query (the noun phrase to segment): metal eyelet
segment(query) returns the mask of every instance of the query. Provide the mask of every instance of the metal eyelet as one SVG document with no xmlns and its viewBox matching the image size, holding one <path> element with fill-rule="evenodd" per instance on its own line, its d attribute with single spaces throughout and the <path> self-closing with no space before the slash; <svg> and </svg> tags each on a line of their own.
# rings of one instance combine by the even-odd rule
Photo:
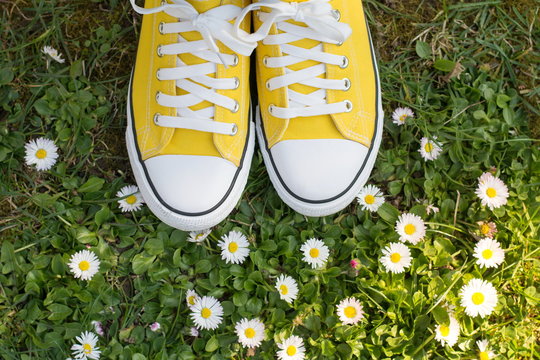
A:
<svg viewBox="0 0 540 360">
<path fill-rule="evenodd" d="M 348 57 L 347 56 L 343 56 L 342 65 L 341 63 L 340 68 L 342 68 L 342 69 L 347 67 L 349 63 Z"/>
<path fill-rule="evenodd" d="M 159 98 L 161 94 L 160 90 L 159 92 L 158 90 L 156 93 L 155 99 L 158 104 L 159 102 Z"/>
<path fill-rule="evenodd" d="M 268 107 L 268 111 L 272 116 L 273 114 L 273 110 L 275 106 L 272 104 L 271 103 Z"/>
<path fill-rule="evenodd" d="M 235 85 L 233 89 L 234 90 L 238 89 L 240 84 L 240 81 L 238 77 L 234 77 Z"/>
<path fill-rule="evenodd" d="M 237 113 L 239 110 L 240 105 L 239 104 L 236 100 L 235 103 L 234 109 L 231 110 L 232 113 Z"/>
<path fill-rule="evenodd" d="M 161 48 L 163 47 L 160 45 L 158 45 L 157 50 L 157 54 L 160 58 L 161 57 L 165 54 L 163 54 Z"/>
<path fill-rule="evenodd" d="M 233 54 L 234 56 L 232 66 L 237 66 L 239 62 L 239 57 L 237 56 L 239 55 Z"/>
<path fill-rule="evenodd" d="M 335 9 L 333 9 L 332 12 L 332 14 L 336 20 L 337 21 L 339 21 L 341 18 L 341 14 L 339 10 Z"/>
<path fill-rule="evenodd" d="M 160 22 L 158 26 L 158 30 L 161 35 L 165 35 L 164 32 L 164 24 L 165 24 L 164 22 Z"/>
<path fill-rule="evenodd" d="M 350 79 L 346 78 L 343 79 L 345 85 L 345 89 L 342 90 L 346 91 L 349 90 L 351 86 L 351 84 Z"/>
<path fill-rule="evenodd" d="M 264 56 L 262 60 L 264 66 L 268 67 L 268 56 Z"/>
<path fill-rule="evenodd" d="M 236 124 L 233 124 L 233 127 L 230 135 L 233 136 L 237 134 L 238 130 L 238 128 Z"/>
<path fill-rule="evenodd" d="M 157 69 L 156 74 L 157 79 L 161 81 L 160 74 L 161 69 Z"/>
<path fill-rule="evenodd" d="M 266 81 L 265 85 L 268 90 L 271 91 L 272 91 L 270 88 L 270 82 L 268 81 Z"/>
<path fill-rule="evenodd" d="M 346 112 L 350 112 L 352 110 L 353 106 L 352 102 L 348 100 L 345 100 L 346 108 Z"/>
<path fill-rule="evenodd" d="M 158 113 L 157 112 L 154 116 L 153 120 L 155 125 L 159 125 L 157 126 L 161 125 L 159 123 L 159 116 L 162 116 Z"/>
<path fill-rule="evenodd" d="M 343 41 L 340 41 L 338 42 L 334 45 L 341 46 L 343 45 Z"/>
</svg>

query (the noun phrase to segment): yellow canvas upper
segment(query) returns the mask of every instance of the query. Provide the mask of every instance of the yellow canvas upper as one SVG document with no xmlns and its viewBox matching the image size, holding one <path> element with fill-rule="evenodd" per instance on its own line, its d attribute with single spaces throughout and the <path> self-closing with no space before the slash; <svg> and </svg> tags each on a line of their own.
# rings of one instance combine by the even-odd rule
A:
<svg viewBox="0 0 540 360">
<path fill-rule="evenodd" d="M 162 34 L 158 31 L 160 22 L 177 22 L 178 20 L 161 11 L 160 13 L 143 16 L 138 50 L 132 83 L 132 109 L 138 145 L 142 160 L 161 155 L 197 155 L 222 157 L 239 166 L 246 142 L 249 118 L 250 96 L 248 76 L 249 72 L 249 58 L 238 54 L 239 60 L 238 65 L 226 67 L 219 64 L 215 75 L 219 78 L 232 78 L 237 77 L 240 81 L 240 86 L 233 90 L 217 90 L 218 93 L 236 100 L 240 105 L 239 111 L 235 113 L 219 106 L 215 106 L 215 121 L 237 124 L 238 132 L 233 136 L 192 130 L 161 127 L 154 124 L 154 114 L 176 116 L 176 109 L 159 105 L 156 100 L 156 94 L 160 92 L 171 95 L 182 95 L 186 93 L 177 88 L 173 80 L 159 81 L 156 76 L 157 69 L 176 67 L 176 57 L 172 55 L 158 56 L 157 46 L 177 43 L 177 34 Z M 199 1 L 195 0 L 189 2 L 201 13 L 217 6 L 231 4 L 242 8 L 249 4 L 249 0 L 211 0 Z M 189 66 L 205 61 L 191 54 L 181 54 L 180 59 Z M 202 38 L 198 32 L 181 33 L 188 41 L 198 40 Z M 145 0 L 145 8 L 153 8 L 161 5 L 161 0 Z M 214 105 L 205 101 L 190 109 L 197 110 Z M 218 41 L 218 45 L 222 53 L 232 54 L 232 51 Z M 249 29 L 249 19 L 242 23 L 244 31 Z"/>
<path fill-rule="evenodd" d="M 353 108 L 351 112 L 317 116 L 282 119 L 272 116 L 267 110 L 270 104 L 280 107 L 288 107 L 287 86 L 271 91 L 265 85 L 267 80 L 284 74 L 284 68 L 268 68 L 263 65 L 263 58 L 281 56 L 280 46 L 259 44 L 257 48 L 257 81 L 260 105 L 264 128 L 269 148 L 282 140 L 301 139 L 349 139 L 370 147 L 374 132 L 377 106 L 376 101 L 377 94 L 375 72 L 368 30 L 361 0 L 333 0 L 329 3 L 342 14 L 340 21 L 348 24 L 352 29 L 352 34 L 341 46 L 324 43 L 324 52 L 347 56 L 350 64 L 345 68 L 335 65 L 326 65 L 326 72 L 323 76 L 329 79 L 350 79 L 351 85 L 350 90 L 326 90 L 328 104 L 348 100 L 352 102 Z M 304 39 L 289 44 L 310 49 L 320 43 L 314 40 Z M 290 88 L 295 91 L 306 94 L 313 92 L 316 88 L 294 83 Z M 316 61 L 310 60 L 288 67 L 293 71 L 316 65 Z M 256 29 L 261 23 L 255 11 L 254 22 Z M 269 35 L 279 34 L 274 24 Z M 294 25 L 305 26 L 304 24 L 290 20 Z"/>
</svg>

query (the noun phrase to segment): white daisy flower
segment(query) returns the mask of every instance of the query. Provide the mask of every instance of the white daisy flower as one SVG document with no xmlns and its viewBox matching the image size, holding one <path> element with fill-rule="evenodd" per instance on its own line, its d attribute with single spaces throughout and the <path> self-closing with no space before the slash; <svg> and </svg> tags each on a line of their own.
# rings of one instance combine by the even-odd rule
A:
<svg viewBox="0 0 540 360">
<path fill-rule="evenodd" d="M 209 296 L 204 296 L 198 301 L 190 308 L 192 312 L 190 315 L 191 319 L 195 322 L 195 326 L 200 329 L 216 329 L 222 321 L 223 312 L 223 308 L 220 302 L 216 298 Z"/>
<path fill-rule="evenodd" d="M 322 268 L 327 260 L 329 255 L 329 248 L 325 245 L 323 241 L 319 240 L 320 239 L 311 238 L 302 245 L 300 249 L 304 255 L 303 260 L 308 263 L 314 268 Z"/>
<path fill-rule="evenodd" d="M 400 241 L 404 242 L 408 241 L 414 245 L 424 238 L 426 231 L 424 222 L 420 216 L 413 214 L 405 213 L 400 215 L 397 222 L 395 227 L 396 231 L 400 236 Z"/>
<path fill-rule="evenodd" d="M 440 209 L 432 204 L 428 204 L 426 207 L 426 214 L 429 215 L 432 213 L 434 214 L 439 213 Z"/>
<path fill-rule="evenodd" d="M 195 243 L 199 243 L 205 240 L 208 236 L 211 233 L 212 229 L 205 229 L 207 230 L 197 231 L 191 231 L 187 240 L 187 241 Z"/>
<path fill-rule="evenodd" d="M 479 349 L 479 359 L 482 360 L 488 360 L 492 359 L 496 356 L 493 351 L 492 352 L 489 348 L 489 344 L 488 340 L 483 339 L 485 340 L 480 340 L 476 341 L 476 343 Z"/>
<path fill-rule="evenodd" d="M 492 210 L 495 208 L 498 208 L 506 204 L 508 196 L 509 196 L 508 189 L 504 182 L 498 178 L 488 173 L 484 173 L 479 179 L 478 186 L 475 192 L 481 200 L 482 205 L 487 206 Z"/>
<path fill-rule="evenodd" d="M 190 330 L 190 335 L 193 337 L 197 337 L 199 336 L 199 332 L 197 328 L 195 327 L 191 327 Z"/>
<path fill-rule="evenodd" d="M 483 318 L 491 314 L 497 304 L 498 298 L 497 292 L 493 285 L 489 282 L 484 280 L 475 278 L 470 280 L 466 285 L 464 285 L 460 291 L 461 305 L 465 308 L 465 312 L 470 316 L 479 316 Z"/>
<path fill-rule="evenodd" d="M 192 289 L 188 289 L 186 294 L 186 298 L 187 306 L 190 308 L 196 304 L 196 302 L 200 300 L 200 298 L 198 294 L 193 290 Z"/>
<path fill-rule="evenodd" d="M 373 185 L 365 185 L 360 191 L 357 196 L 357 201 L 361 206 L 363 210 L 368 210 L 372 212 L 376 212 L 380 206 L 384 203 L 384 199 L 383 194 L 379 188 Z"/>
<path fill-rule="evenodd" d="M 258 347 L 265 338 L 265 326 L 258 318 L 250 320 L 244 318 L 240 321 L 235 324 L 235 332 L 239 339 L 239 341 L 243 347 L 250 348 Z"/>
<path fill-rule="evenodd" d="M 305 348 L 303 343 L 303 339 L 298 336 L 293 335 L 286 339 L 281 343 L 276 344 L 280 350 L 277 351 L 277 355 L 279 360 L 301 360 L 305 359 Z"/>
<path fill-rule="evenodd" d="M 37 170 L 40 171 L 48 170 L 56 163 L 58 156 L 58 148 L 52 140 L 42 137 L 40 138 L 31 140 L 25 144 L 25 161 L 27 165 L 35 165 Z"/>
<path fill-rule="evenodd" d="M 383 256 L 380 261 L 384 266 L 386 270 L 396 274 L 404 272 L 406 268 L 410 267 L 412 260 L 410 250 L 407 246 L 401 243 L 390 243 L 387 247 L 382 250 Z"/>
<path fill-rule="evenodd" d="M 222 251 L 221 254 L 222 259 L 228 263 L 239 264 L 243 263 L 246 258 L 250 253 L 249 246 L 246 236 L 241 233 L 237 231 L 230 231 L 228 235 L 223 235 L 221 239 L 218 243 L 218 247 L 220 247 Z"/>
<path fill-rule="evenodd" d="M 296 299 L 298 292 L 298 286 L 296 282 L 292 277 L 284 275 L 280 275 L 278 278 L 275 286 L 279 293 L 281 299 L 287 301 L 285 302 L 292 303 Z"/>
<path fill-rule="evenodd" d="M 155 322 L 153 323 L 149 326 L 151 331 L 154 332 L 158 331 L 161 327 L 160 323 L 159 322 Z"/>
<path fill-rule="evenodd" d="M 442 345 L 446 344 L 451 347 L 457 343 L 460 332 L 460 327 L 458 322 L 451 314 L 449 317 L 449 325 L 438 325 L 435 331 L 435 339 L 439 341 Z"/>
<path fill-rule="evenodd" d="M 42 53 L 46 54 L 59 63 L 64 63 L 65 61 L 62 57 L 62 55 L 54 48 L 50 46 L 44 46 L 42 49 Z"/>
<path fill-rule="evenodd" d="M 137 186 L 133 185 L 128 185 L 123 187 L 116 193 L 116 197 L 121 198 L 118 202 L 122 212 L 135 211 L 139 210 L 142 206 L 144 204 L 144 200 Z"/>
<path fill-rule="evenodd" d="M 435 136 L 433 136 L 433 140 L 427 139 L 429 138 L 423 137 L 421 140 L 421 145 L 419 151 L 423 159 L 427 161 L 430 160 L 436 160 L 442 151 L 440 144 L 435 141 L 438 138 Z"/>
<path fill-rule="evenodd" d="M 339 305 L 337 305 L 337 314 L 342 323 L 346 325 L 351 324 L 353 325 L 359 322 L 364 316 L 363 306 L 361 304 L 356 298 L 352 297 L 345 299 L 341 301 Z"/>
<path fill-rule="evenodd" d="M 493 238 L 494 236 L 498 231 L 495 223 L 491 222 L 479 221 L 477 223 L 479 227 L 479 232 L 484 236 L 489 238 Z"/>
<path fill-rule="evenodd" d="M 392 115 L 393 123 L 397 124 L 398 126 L 403 125 L 404 125 L 407 119 L 412 118 L 414 117 L 414 113 L 411 109 L 407 107 L 403 108 L 401 107 L 397 107 L 399 108 L 396 108 Z"/>
<path fill-rule="evenodd" d="M 101 336 L 104 336 L 104 331 L 102 325 L 103 324 L 99 321 L 91 321 L 91 325 L 93 326 L 96 333 Z"/>
<path fill-rule="evenodd" d="M 71 347 L 72 353 L 75 359 L 83 360 L 92 359 L 99 359 L 101 351 L 97 350 L 100 349 L 96 346 L 98 341 L 97 335 L 91 332 L 86 331 L 76 338 L 79 344 L 75 344 Z"/>
<path fill-rule="evenodd" d="M 477 259 L 476 263 L 482 267 L 498 267 L 504 260 L 505 255 L 504 250 L 500 247 L 500 243 L 490 238 L 484 238 L 477 243 L 474 250 L 474 255 Z"/>
<path fill-rule="evenodd" d="M 75 278 L 81 278 L 81 280 L 89 280 L 99 271 L 100 261 L 95 253 L 87 250 L 82 250 L 72 255 L 68 264 L 69 267 Z"/>
</svg>

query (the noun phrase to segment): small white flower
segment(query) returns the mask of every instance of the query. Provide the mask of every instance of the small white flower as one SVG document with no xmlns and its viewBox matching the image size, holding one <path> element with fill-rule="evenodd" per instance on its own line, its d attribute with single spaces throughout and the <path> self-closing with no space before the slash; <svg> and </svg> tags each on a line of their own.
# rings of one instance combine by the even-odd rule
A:
<svg viewBox="0 0 540 360">
<path fill-rule="evenodd" d="M 40 171 L 48 170 L 56 163 L 58 156 L 58 148 L 52 140 L 42 137 L 37 139 L 31 140 L 25 144 L 25 161 L 27 165 L 35 165 L 37 170 Z"/>
<path fill-rule="evenodd" d="M 187 240 L 187 241 L 195 243 L 199 243 L 205 240 L 208 236 L 211 233 L 212 229 L 205 229 L 207 230 L 199 231 L 191 231 Z"/>
<path fill-rule="evenodd" d="M 100 349 L 96 346 L 98 341 L 97 335 L 91 332 L 86 331 L 76 338 L 79 344 L 75 344 L 71 347 L 72 353 L 75 359 L 83 360 L 92 359 L 99 359 L 101 351 L 98 350 Z"/>
<path fill-rule="evenodd" d="M 265 335 L 265 326 L 258 318 L 250 320 L 244 318 L 235 324 L 235 331 L 238 338 L 243 347 L 249 348 L 258 347 L 264 339 Z"/>
<path fill-rule="evenodd" d="M 433 140 L 427 139 L 429 138 L 423 137 L 421 140 L 421 145 L 419 151 L 422 157 L 425 161 L 437 159 L 440 154 L 442 151 L 440 144 L 436 142 L 437 137 L 433 135 Z"/>
<path fill-rule="evenodd" d="M 470 316 L 479 316 L 483 318 L 491 314 L 497 304 L 498 300 L 497 291 L 491 283 L 487 281 L 479 279 L 472 279 L 460 289 L 461 306 L 465 307 L 465 312 Z"/>
<path fill-rule="evenodd" d="M 104 333 L 102 325 L 100 321 L 91 321 L 92 326 L 93 326 L 96 333 L 101 336 L 104 336 Z"/>
<path fill-rule="evenodd" d="M 397 107 L 399 108 L 396 108 L 392 115 L 393 123 L 397 124 L 398 126 L 403 125 L 404 125 L 407 119 L 412 118 L 414 117 L 414 113 L 411 109 L 407 107 L 403 108 L 401 107 Z"/>
<path fill-rule="evenodd" d="M 341 301 L 339 305 L 337 305 L 337 314 L 342 323 L 346 325 L 351 324 L 353 325 L 359 322 L 364 316 L 363 306 L 361 304 L 356 298 L 352 297 L 345 299 Z"/>
<path fill-rule="evenodd" d="M 221 249 L 221 258 L 227 262 L 225 263 L 242 264 L 246 258 L 250 254 L 249 245 L 246 236 L 241 233 L 237 231 L 230 231 L 228 235 L 223 235 L 221 239 L 218 243 L 218 245 Z"/>
<path fill-rule="evenodd" d="M 451 347 L 457 343 L 460 332 L 460 328 L 459 324 L 455 318 L 451 314 L 449 317 L 450 321 L 448 326 L 446 325 L 438 325 L 435 332 L 435 339 L 439 341 L 442 345 L 446 344 Z"/>
<path fill-rule="evenodd" d="M 405 245 L 401 243 L 390 243 L 387 247 L 382 250 L 384 256 L 381 258 L 381 262 L 387 270 L 393 273 L 400 273 L 404 272 L 406 268 L 410 266 L 412 261 L 411 254 L 409 248 Z"/>
<path fill-rule="evenodd" d="M 479 359 L 482 360 L 488 360 L 492 359 L 496 356 L 493 351 L 492 352 L 489 348 L 489 344 L 488 340 L 483 339 L 485 340 L 480 340 L 476 341 L 476 343 L 479 349 Z"/>
<path fill-rule="evenodd" d="M 329 248 L 325 245 L 323 241 L 319 240 L 320 239 L 311 238 L 302 245 L 300 249 L 304 255 L 303 260 L 310 264 L 314 268 L 322 268 L 327 260 L 329 255 Z"/>
<path fill-rule="evenodd" d="M 498 178 L 488 173 L 484 173 L 478 180 L 478 186 L 475 192 L 481 200 L 482 205 L 487 206 L 492 210 L 495 208 L 498 208 L 506 204 L 508 196 L 509 196 L 508 189 L 504 182 Z"/>
<path fill-rule="evenodd" d="M 380 206 L 384 203 L 384 199 L 383 194 L 379 188 L 373 185 L 365 185 L 360 191 L 357 196 L 357 201 L 361 206 L 363 210 L 368 210 L 372 212 L 376 212 Z"/>
<path fill-rule="evenodd" d="M 199 336 L 199 332 L 197 328 L 195 327 L 191 327 L 190 330 L 190 335 L 193 337 L 197 337 Z"/>
<path fill-rule="evenodd" d="M 188 289 L 187 291 L 186 298 L 187 306 L 190 308 L 196 304 L 196 302 L 200 300 L 200 298 L 198 294 L 193 290 L 192 289 Z"/>
<path fill-rule="evenodd" d="M 292 303 L 296 299 L 298 292 L 298 286 L 296 282 L 292 277 L 284 275 L 280 275 L 278 278 L 275 286 L 279 293 L 281 299 L 287 301 L 285 302 Z"/>
<path fill-rule="evenodd" d="M 408 241 L 414 245 L 424 238 L 426 231 L 424 222 L 421 217 L 417 215 L 408 213 L 405 213 L 400 215 L 397 222 L 395 227 L 396 231 L 400 236 L 400 241 L 404 242 Z"/>
<path fill-rule="evenodd" d="M 477 259 L 476 263 L 482 267 L 498 267 L 504 260 L 504 250 L 500 247 L 500 243 L 490 238 L 484 238 L 477 243 L 474 250 L 474 255 Z"/>
<path fill-rule="evenodd" d="M 195 303 L 195 305 L 190 308 L 192 312 L 191 311 L 190 318 L 195 322 L 195 326 L 199 329 L 216 329 L 222 321 L 223 312 L 223 308 L 220 302 L 216 298 L 209 296 L 203 296 L 200 300 Z"/>
<path fill-rule="evenodd" d="M 139 210 L 142 206 L 144 204 L 144 200 L 137 186 L 133 185 L 128 185 L 123 187 L 116 193 L 116 197 L 123 199 L 119 200 L 118 199 L 118 203 L 122 212 L 135 211 Z"/>
<path fill-rule="evenodd" d="M 437 207 L 431 204 L 428 204 L 426 207 L 426 214 L 429 215 L 432 213 L 434 214 L 439 213 L 440 209 Z"/>
<path fill-rule="evenodd" d="M 86 250 L 82 250 L 72 255 L 68 265 L 75 278 L 81 278 L 81 280 L 89 280 L 99 271 L 100 261 L 95 254 L 96 253 Z"/>
<path fill-rule="evenodd" d="M 155 322 L 150 325 L 150 330 L 154 332 L 158 331 L 161 327 L 160 323 L 156 322 Z"/>
<path fill-rule="evenodd" d="M 301 360 L 305 359 L 305 349 L 302 338 L 297 336 L 293 335 L 282 342 L 277 344 L 277 345 L 280 350 L 278 350 L 277 355 L 279 360 Z"/>
<path fill-rule="evenodd" d="M 42 49 L 42 53 L 46 54 L 59 63 L 64 63 L 65 61 L 62 57 L 62 56 L 57 50 L 50 46 L 44 46 Z"/>
</svg>

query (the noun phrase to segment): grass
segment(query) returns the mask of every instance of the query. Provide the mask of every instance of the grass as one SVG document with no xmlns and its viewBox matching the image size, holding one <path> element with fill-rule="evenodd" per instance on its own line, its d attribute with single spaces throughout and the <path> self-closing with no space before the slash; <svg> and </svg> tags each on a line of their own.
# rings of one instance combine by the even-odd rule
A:
<svg viewBox="0 0 540 360">
<path fill-rule="evenodd" d="M 378 53 L 385 112 L 390 115 L 396 106 L 410 106 L 418 116 L 407 126 L 397 127 L 387 119 L 383 144 L 370 182 L 379 185 L 387 195 L 387 204 L 376 214 L 366 213 L 355 203 L 337 215 L 318 219 L 302 217 L 285 206 L 272 188 L 259 154 L 254 157 L 248 188 L 235 212 L 215 230 L 203 247 L 186 242 L 186 234 L 161 224 L 147 209 L 130 214 L 120 214 L 114 194 L 122 185 L 133 182 L 123 141 L 127 84 L 136 49 L 140 17 L 131 12 L 128 1 L 73 1 L 0 0 L 0 252 L 0 357 L 7 359 L 66 359 L 75 336 L 91 328 L 90 320 L 101 320 L 107 333 L 98 343 L 106 359 L 245 359 L 248 353 L 237 344 L 232 324 L 242 317 L 260 316 L 268 327 L 267 340 L 252 358 L 271 359 L 276 351 L 274 342 L 293 332 L 304 338 L 310 359 L 476 359 L 475 339 L 488 338 L 503 359 L 532 359 L 540 357 L 538 304 L 540 200 L 538 193 L 540 182 L 538 141 L 539 133 L 539 38 L 538 9 L 534 1 L 365 1 L 374 43 Z M 433 340 L 433 329 L 446 319 L 442 304 L 457 304 L 460 286 L 474 276 L 492 281 L 501 296 L 496 312 L 485 320 L 467 317 L 458 306 L 456 315 L 463 331 L 455 347 L 444 347 Z M 378 262 L 382 248 L 398 238 L 392 228 L 399 212 L 415 212 L 429 222 L 427 240 L 412 248 L 414 263 L 407 274 L 388 275 Z M 226 312 L 224 325 L 214 332 L 204 330 L 196 340 L 187 334 L 191 325 L 184 299 L 187 287 L 221 298 Z M 477 268 L 471 255 L 478 234 L 476 222 L 490 220 L 498 225 L 497 239 L 507 251 L 505 263 L 495 271 Z M 508 205 L 492 212 L 480 206 L 474 192 L 478 175 L 493 168 L 511 189 Z M 59 163 L 49 172 L 39 173 L 24 165 L 24 142 L 41 135 L 54 139 L 61 149 Z M 252 242 L 251 258 L 242 266 L 229 266 L 219 259 L 215 241 L 232 229 L 241 229 Z M 89 245 L 102 261 L 100 273 L 88 283 L 74 280 L 65 265 L 71 254 Z M 322 238 L 332 251 L 326 271 L 310 271 L 299 258 L 298 247 L 310 236 Z M 333 306 L 347 295 L 359 298 L 367 309 L 367 320 L 357 328 L 338 325 Z M 275 277 L 285 271 L 301 283 L 300 297 L 291 308 L 272 291 Z M 418 155 L 418 143 L 421 136 L 438 136 L 445 151 L 437 161 L 425 163 Z M 48 63 L 40 48 L 50 44 L 64 54 L 67 64 Z M 356 274 L 347 263 L 355 257 L 363 264 Z M 147 325 L 157 320 L 163 325 L 161 331 L 153 334 Z M 439 214 L 426 215 L 427 203 L 440 207 Z"/>
</svg>

